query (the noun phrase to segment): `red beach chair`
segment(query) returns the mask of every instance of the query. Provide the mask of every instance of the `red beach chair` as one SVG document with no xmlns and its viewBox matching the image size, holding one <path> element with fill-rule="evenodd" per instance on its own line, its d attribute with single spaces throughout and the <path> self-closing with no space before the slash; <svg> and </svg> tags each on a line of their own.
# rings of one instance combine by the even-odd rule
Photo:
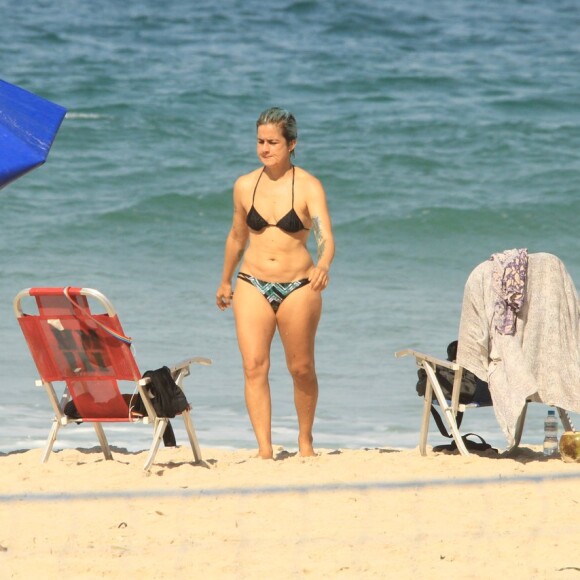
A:
<svg viewBox="0 0 580 580">
<path fill-rule="evenodd" d="M 93 423 L 105 459 L 113 459 L 103 427 L 103 423 L 149 423 L 153 425 L 153 440 L 143 469 L 148 470 L 153 462 L 164 433 L 169 423 L 169 418 L 158 416 L 151 401 L 148 388 L 149 378 L 142 379 L 131 348 L 131 339 L 126 336 L 112 303 L 99 291 L 87 288 L 31 288 L 20 291 L 14 299 L 14 310 L 40 376 L 36 384 L 45 388 L 55 415 L 42 459 L 43 464 L 48 460 L 60 429 L 71 423 Z M 170 368 L 172 377 L 181 389 L 183 378 L 190 374 L 191 363 L 211 364 L 211 360 L 194 356 Z M 202 456 L 188 408 L 181 413 L 196 463 L 202 460 Z M 135 413 L 133 405 L 139 394 L 145 413 Z M 133 394 L 121 395 L 120 384 L 128 383 Z M 56 394 L 55 383 L 64 384 L 64 391 L 60 399 Z M 71 400 L 77 412 L 74 417 L 65 414 L 65 405 L 70 414 Z"/>
</svg>

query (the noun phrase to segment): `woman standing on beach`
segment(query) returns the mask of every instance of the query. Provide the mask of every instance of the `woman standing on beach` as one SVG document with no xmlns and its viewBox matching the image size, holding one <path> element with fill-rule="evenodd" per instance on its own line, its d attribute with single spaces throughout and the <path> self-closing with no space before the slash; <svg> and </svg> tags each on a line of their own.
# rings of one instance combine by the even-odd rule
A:
<svg viewBox="0 0 580 580">
<path fill-rule="evenodd" d="M 299 430 L 298 445 L 301 456 L 314 456 L 312 431 L 318 394 L 318 387 L 314 356 L 316 332 L 322 309 L 321 291 L 328 285 L 330 266 L 334 256 L 334 242 L 324 188 L 316 177 L 291 163 L 297 141 L 296 120 L 292 114 L 280 108 L 271 108 L 262 113 L 257 122 L 257 154 L 263 166 L 236 179 L 233 192 L 233 222 L 226 240 L 222 278 L 216 294 L 216 304 L 222 311 L 233 305 L 238 342 L 242 358 L 245 380 L 245 400 L 258 445 L 258 455 L 264 459 L 273 458 L 271 434 L 271 402 L 269 378 L 271 344 L 277 327 L 284 348 L 287 367 L 292 377 Z M 315 265 L 306 246 L 310 229 L 314 232 L 317 248 L 317 261 Z M 234 294 L 232 290 L 232 275 L 243 257 Z"/>
</svg>

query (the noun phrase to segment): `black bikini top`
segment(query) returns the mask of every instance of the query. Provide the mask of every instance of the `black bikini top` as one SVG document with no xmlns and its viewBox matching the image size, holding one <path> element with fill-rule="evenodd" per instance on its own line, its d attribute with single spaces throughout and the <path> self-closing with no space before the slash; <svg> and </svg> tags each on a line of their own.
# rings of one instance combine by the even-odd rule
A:
<svg viewBox="0 0 580 580">
<path fill-rule="evenodd" d="M 292 207 L 290 211 L 274 224 L 269 223 L 256 211 L 254 204 L 255 196 L 259 181 L 265 169 L 263 169 L 256 183 L 253 194 L 252 205 L 247 215 L 246 222 L 249 228 L 255 231 L 260 231 L 267 227 L 277 227 L 288 233 L 295 233 L 307 229 L 294 209 L 294 181 L 295 169 L 293 165 L 292 186 Z"/>
</svg>

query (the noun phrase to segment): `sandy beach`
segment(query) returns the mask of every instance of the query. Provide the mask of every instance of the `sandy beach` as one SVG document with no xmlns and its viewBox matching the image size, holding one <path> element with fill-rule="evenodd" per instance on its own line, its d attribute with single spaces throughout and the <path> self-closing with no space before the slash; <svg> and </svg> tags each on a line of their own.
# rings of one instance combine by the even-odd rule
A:
<svg viewBox="0 0 580 580">
<path fill-rule="evenodd" d="M 142 470 L 146 452 L 134 453 L 114 448 L 114 461 L 105 461 L 98 448 L 65 450 L 54 453 L 47 464 L 40 465 L 40 449 L 0 454 L 0 559 L 3 578 L 304 578 L 549 578 L 580 578 L 579 495 L 580 464 L 566 464 L 558 458 L 545 459 L 538 448 L 521 448 L 514 457 L 485 455 L 465 457 L 432 453 L 422 458 L 417 450 L 369 449 L 353 450 L 320 450 L 317 457 L 303 458 L 278 448 L 276 461 L 255 459 L 251 450 L 232 451 L 204 449 L 204 464 L 193 465 L 187 447 L 161 449 L 149 475 Z"/>
</svg>

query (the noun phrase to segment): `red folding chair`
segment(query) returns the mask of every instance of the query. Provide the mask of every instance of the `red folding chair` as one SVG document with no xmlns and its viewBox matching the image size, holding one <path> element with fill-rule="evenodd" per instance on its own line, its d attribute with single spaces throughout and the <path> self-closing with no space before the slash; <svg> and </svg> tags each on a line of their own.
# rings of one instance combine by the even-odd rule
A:
<svg viewBox="0 0 580 580">
<path fill-rule="evenodd" d="M 20 291 L 14 299 L 14 310 L 40 376 L 36 384 L 45 388 L 55 416 L 41 461 L 47 462 L 60 429 L 68 424 L 85 422 L 93 424 L 102 450 L 106 459 L 113 459 L 102 423 L 149 423 L 153 425 L 153 440 L 143 469 L 148 470 L 153 462 L 162 438 L 169 423 L 169 417 L 159 417 L 151 401 L 151 394 L 148 388 L 149 378 L 143 379 L 133 355 L 130 338 L 126 336 L 112 304 L 101 292 L 92 289 L 67 287 L 63 288 L 31 288 Z M 170 368 L 172 377 L 181 389 L 184 377 L 190 374 L 191 363 L 211 364 L 211 360 L 201 357 L 192 357 Z M 202 458 L 189 408 L 181 413 L 196 463 Z M 145 413 L 135 413 L 132 403 L 138 400 L 137 393 L 145 409 Z M 55 383 L 64 383 L 64 391 L 60 399 L 56 394 Z M 120 385 L 128 383 L 132 394 L 121 394 Z M 74 416 L 65 414 L 65 407 L 77 409 Z"/>
</svg>

